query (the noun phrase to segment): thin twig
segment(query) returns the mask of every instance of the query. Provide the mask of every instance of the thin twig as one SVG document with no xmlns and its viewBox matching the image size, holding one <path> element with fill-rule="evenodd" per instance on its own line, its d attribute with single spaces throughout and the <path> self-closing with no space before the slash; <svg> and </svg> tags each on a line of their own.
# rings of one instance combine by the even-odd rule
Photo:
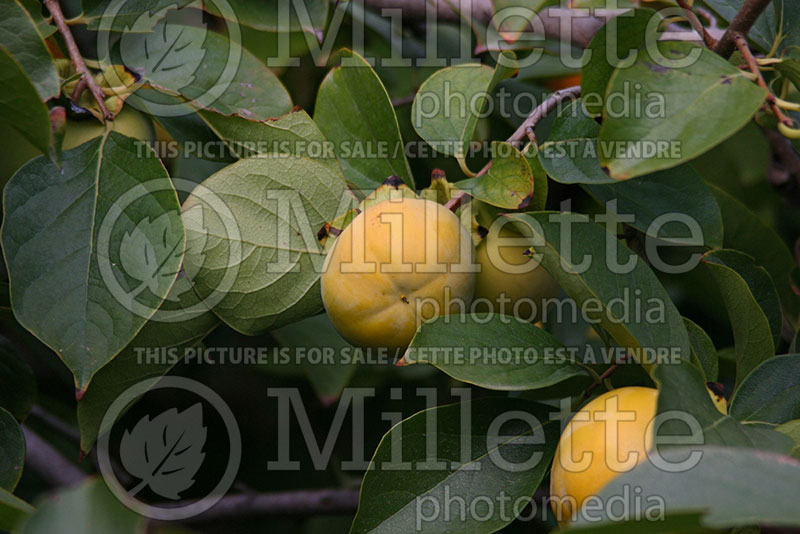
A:
<svg viewBox="0 0 800 534">
<path fill-rule="evenodd" d="M 697 33 L 702 37 L 703 41 L 707 47 L 713 49 L 716 45 L 717 41 L 710 35 L 697 16 L 690 5 L 684 0 L 677 0 L 678 4 L 684 10 L 687 19 Z"/>
<path fill-rule="evenodd" d="M 776 116 L 779 122 L 788 126 L 792 127 L 794 124 L 793 120 L 784 114 L 777 102 L 774 94 L 766 83 L 762 75 L 757 62 L 750 50 L 745 36 L 740 33 L 734 33 L 733 38 L 735 46 L 738 48 L 746 63 L 748 68 L 756 77 L 756 83 L 767 91 L 767 104 Z"/>
<path fill-rule="evenodd" d="M 627 361 L 630 356 L 630 352 L 624 356 L 617 362 L 610 366 L 605 372 L 600 375 L 600 380 L 592 384 L 588 387 L 584 393 L 584 398 L 589 398 L 592 392 L 598 387 L 614 373 L 619 367 Z"/>
<path fill-rule="evenodd" d="M 55 448 L 23 424 L 22 428 L 26 443 L 26 456 L 25 467 L 29 468 L 48 484 L 54 487 L 70 486 L 84 479 L 88 476 L 74 464 L 70 462 Z"/>
<path fill-rule="evenodd" d="M 83 92 L 87 86 L 86 78 L 82 76 L 76 85 L 71 96 L 72 101 L 77 104 Z"/>
<path fill-rule="evenodd" d="M 106 120 L 113 120 L 113 115 L 106 107 L 103 93 L 100 87 L 97 85 L 82 56 L 67 24 L 63 13 L 57 0 L 44 0 L 45 5 L 52 16 L 57 27 L 65 42 L 69 54 L 76 71 L 81 74 L 83 79 L 96 100 L 102 113 Z"/>
<path fill-rule="evenodd" d="M 538 106 L 533 111 L 511 136 L 507 142 L 513 145 L 517 145 L 530 136 L 529 130 L 532 131 L 541 120 L 554 108 L 567 100 L 573 100 L 578 98 L 581 94 L 581 90 L 580 86 L 572 86 L 555 92 L 551 95 Z M 531 141 L 535 142 L 535 136 Z"/>
<path fill-rule="evenodd" d="M 759 16 L 771 2 L 771 0 L 745 0 L 745 1 L 723 35 L 719 40 L 714 48 L 716 53 L 727 59 L 734 51 L 736 47 L 734 40 L 734 34 L 739 33 L 746 36 Z"/>
<path fill-rule="evenodd" d="M 204 522 L 263 516 L 304 516 L 328 514 L 350 514 L 355 512 L 358 506 L 359 489 L 323 489 L 321 490 L 304 490 L 264 493 L 247 493 L 225 496 L 215 505 L 205 512 L 184 521 L 189 523 Z M 179 502 L 170 505 L 180 507 Z"/>
</svg>

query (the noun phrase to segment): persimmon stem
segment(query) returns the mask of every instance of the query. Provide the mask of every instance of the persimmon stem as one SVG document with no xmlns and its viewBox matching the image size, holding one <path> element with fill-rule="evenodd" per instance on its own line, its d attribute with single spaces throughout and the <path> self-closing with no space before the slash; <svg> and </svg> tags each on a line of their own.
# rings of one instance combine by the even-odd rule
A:
<svg viewBox="0 0 800 534">
<path fill-rule="evenodd" d="M 699 19 L 693 10 L 691 5 L 685 0 L 677 0 L 678 4 L 684 11 L 686 15 L 686 18 L 692 26 L 695 31 L 702 37 L 703 41 L 707 47 L 712 49 L 716 46 L 717 42 L 708 32 Z"/>
<path fill-rule="evenodd" d="M 726 31 L 716 44 L 713 50 L 721 56 L 728 59 L 737 47 L 734 38 L 736 34 L 748 35 L 747 34 L 759 16 L 771 2 L 771 0 L 746 0 L 731 22 Z"/>
<path fill-rule="evenodd" d="M 84 82 L 96 100 L 103 116 L 107 120 L 113 120 L 114 116 L 107 108 L 102 90 L 96 83 L 83 58 L 71 32 L 67 24 L 63 13 L 57 0 L 44 0 L 45 5 L 52 16 L 58 30 L 64 40 L 71 60 L 75 68 L 76 72 L 80 73 Z M 73 96 L 77 93 L 80 97 L 80 91 L 78 91 L 79 84 Z"/>
<path fill-rule="evenodd" d="M 626 354 L 617 362 L 613 364 L 600 375 L 599 379 L 589 386 L 584 393 L 584 400 L 590 397 L 592 392 L 598 387 L 606 382 L 609 377 L 623 364 L 627 361 L 631 354 Z"/>
</svg>

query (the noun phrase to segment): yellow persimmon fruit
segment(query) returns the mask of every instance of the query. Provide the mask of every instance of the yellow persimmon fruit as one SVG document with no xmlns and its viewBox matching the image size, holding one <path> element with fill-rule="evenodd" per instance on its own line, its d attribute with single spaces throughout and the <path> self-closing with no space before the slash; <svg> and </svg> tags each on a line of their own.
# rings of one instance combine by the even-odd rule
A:
<svg viewBox="0 0 800 534">
<path fill-rule="evenodd" d="M 132 138 L 150 142 L 155 141 L 155 134 L 152 119 L 129 105 L 124 107 L 111 123 L 112 130 Z M 74 148 L 102 135 L 105 130 L 105 125 L 93 117 L 89 117 L 83 120 L 67 120 L 62 147 L 65 151 Z"/>
<path fill-rule="evenodd" d="M 439 203 L 415 198 L 397 198 L 366 207 L 338 237 L 327 258 L 321 280 L 322 300 L 334 326 L 345 339 L 357 346 L 396 349 L 407 347 L 421 323 L 438 315 L 465 311 L 469 309 L 474 289 L 473 247 L 470 234 L 453 213 Z"/>
<path fill-rule="evenodd" d="M 476 312 L 484 312 L 489 305 L 492 312 L 516 317 L 520 319 L 535 322 L 541 319 L 545 301 L 556 297 L 561 293 L 557 283 L 537 260 L 532 259 L 524 239 L 507 224 L 498 230 L 497 225 L 492 225 L 487 235 L 477 248 L 476 258 L 481 267 L 476 279 L 474 308 Z"/>
<path fill-rule="evenodd" d="M 551 505 L 560 525 L 566 525 L 588 497 L 595 495 L 615 477 L 632 469 L 647 458 L 647 451 L 651 449 L 653 438 L 649 425 L 656 415 L 658 390 L 644 387 L 623 387 L 608 392 L 595 398 L 578 411 L 566 426 L 557 446 L 550 476 Z"/>
</svg>

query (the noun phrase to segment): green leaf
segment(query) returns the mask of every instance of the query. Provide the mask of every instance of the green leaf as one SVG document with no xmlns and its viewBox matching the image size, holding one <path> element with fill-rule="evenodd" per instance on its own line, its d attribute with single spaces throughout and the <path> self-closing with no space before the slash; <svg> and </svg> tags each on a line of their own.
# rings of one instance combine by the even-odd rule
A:
<svg viewBox="0 0 800 534">
<path fill-rule="evenodd" d="M 7 122 L 35 147 L 45 154 L 50 154 L 51 134 L 51 129 L 48 109 L 42 101 L 33 83 L 21 66 L 10 54 L 7 49 L 0 45 L 0 120 Z"/>
<path fill-rule="evenodd" d="M 494 502 L 488 514 L 483 499 L 495 497 L 509 503 L 531 497 L 543 478 L 550 464 L 558 438 L 558 422 L 549 420 L 548 408 L 521 399 L 499 398 L 485 398 L 476 401 L 433 408 L 418 413 L 396 425 L 381 440 L 362 483 L 359 507 L 350 532 L 356 534 L 371 532 L 410 532 L 423 529 L 428 533 L 452 532 L 456 523 L 459 531 L 478 534 L 495 532 L 510 522 L 516 514 L 509 510 L 501 515 L 499 502 Z M 465 517 L 445 515 L 444 510 L 455 499 L 467 502 Z M 470 417 L 470 429 L 461 428 L 462 417 Z M 435 432 L 428 428 L 435 419 Z M 433 513 L 432 506 L 438 506 L 439 514 Z M 400 458 L 407 465 L 397 465 Z M 422 521 L 423 516 L 433 518 Z"/>
<path fill-rule="evenodd" d="M 721 213 L 713 194 L 697 172 L 688 163 L 674 168 L 626 181 L 607 184 L 584 184 L 583 186 L 595 199 L 604 204 L 616 200 L 617 204 L 616 209 L 617 213 L 635 216 L 634 220 L 627 223 L 648 235 L 661 240 L 682 243 L 691 238 L 691 233 L 684 222 L 678 221 L 676 215 L 680 215 L 683 220 L 693 220 L 702 231 L 702 242 L 693 244 L 715 248 L 722 247 L 723 229 Z M 672 222 L 662 226 L 663 218 Z M 652 224 L 657 221 L 656 227 Z"/>
<path fill-rule="evenodd" d="M 261 31 L 282 32 L 302 30 L 314 34 L 306 37 L 309 39 L 318 39 L 321 35 L 321 31 L 326 27 L 329 1 L 323 0 L 306 0 L 302 2 L 288 2 L 284 5 L 280 2 L 253 2 L 249 0 L 227 0 L 232 12 L 228 14 L 221 13 L 214 2 L 205 3 L 205 8 L 210 12 L 230 19 L 237 24 L 241 24 Z M 282 14 L 282 9 L 289 7 L 288 18 Z"/>
<path fill-rule="evenodd" d="M 781 315 L 779 299 L 771 279 L 766 271 L 745 254 L 732 250 L 723 249 L 709 252 L 703 256 L 702 261 L 715 281 L 722 295 L 733 329 L 737 362 L 736 378 L 738 384 L 761 363 L 775 355 L 775 346 L 780 337 L 781 325 Z"/>
<path fill-rule="evenodd" d="M 582 526 L 615 525 L 622 531 L 629 531 L 619 521 L 619 517 L 636 518 L 635 511 L 656 503 L 663 504 L 666 516 L 703 511 L 702 526 L 719 529 L 758 524 L 774 526 L 800 526 L 800 510 L 797 506 L 796 496 L 800 490 L 800 464 L 786 456 L 758 451 L 718 447 L 681 447 L 661 453 L 663 461 L 676 465 L 686 460 L 688 455 L 696 450 L 702 453 L 696 465 L 689 469 L 666 471 L 649 462 L 644 462 L 631 471 L 616 478 L 598 494 L 599 505 L 594 507 L 593 523 L 582 516 L 572 525 L 576 531 Z M 620 515 L 624 506 L 627 514 Z M 635 508 L 634 499 L 640 504 Z"/>
<path fill-rule="evenodd" d="M 148 20 L 152 16 L 162 16 L 171 10 L 180 9 L 192 4 L 195 0 L 132 0 L 120 3 L 112 0 L 80 0 L 83 12 L 81 19 L 87 23 L 87 29 L 94 31 L 100 30 L 113 31 L 145 31 L 141 26 L 143 21 Z"/>
<path fill-rule="evenodd" d="M 508 42 L 512 43 L 516 41 L 524 30 L 528 29 L 531 21 L 538 12 L 547 5 L 553 3 L 552 0 L 493 0 L 493 15 L 492 20 L 501 36 Z"/>
<path fill-rule="evenodd" d="M 686 327 L 693 353 L 696 365 L 703 371 L 704 377 L 706 382 L 715 382 L 718 378 L 719 358 L 712 340 L 704 330 L 692 321 L 684 317 L 684 323 Z"/>
<path fill-rule="evenodd" d="M 541 264 L 591 321 L 606 329 L 621 347 L 634 349 L 667 350 L 680 358 L 689 360 L 691 356 L 688 336 L 680 314 L 652 270 L 631 250 L 603 227 L 581 214 L 571 213 L 539 212 L 539 213 L 507 215 L 519 233 L 531 237 L 531 243 L 537 254 L 541 254 Z M 639 314 L 630 313 L 635 300 L 641 306 Z M 612 259 L 627 267 L 623 268 L 607 263 Z M 628 298 L 628 312 L 619 302 Z"/>
<path fill-rule="evenodd" d="M 775 430 L 790 437 L 794 441 L 794 445 L 792 449 L 788 454 L 796 459 L 800 460 L 800 419 L 796 419 L 785 423 L 776 427 Z"/>
<path fill-rule="evenodd" d="M 33 372 L 27 362 L 16 348 L 7 342 L 0 342 L 0 407 L 10 412 L 16 419 L 21 421 L 25 419 L 33 406 L 37 391 L 37 386 Z"/>
<path fill-rule="evenodd" d="M 777 356 L 764 362 L 742 381 L 731 401 L 730 414 L 738 420 L 780 424 L 800 417 L 800 354 Z"/>
<path fill-rule="evenodd" d="M 785 58 L 784 57 L 783 62 L 775 64 L 774 69 L 780 74 L 791 82 L 796 88 L 800 89 L 800 63 L 797 59 Z"/>
<path fill-rule="evenodd" d="M 293 361 L 301 361 L 305 374 L 318 397 L 325 403 L 329 404 L 339 398 L 349 383 L 357 368 L 354 358 L 354 347 L 344 340 L 335 329 L 325 313 L 283 327 L 272 332 L 272 336 L 284 347 L 293 349 L 290 353 Z"/>
<path fill-rule="evenodd" d="M 17 172 L 5 189 L 5 217 L 2 229 L 2 244 L 9 273 L 12 305 L 18 321 L 58 354 L 74 374 L 78 397 L 84 392 L 94 374 L 126 346 L 160 305 L 177 276 L 184 247 L 184 234 L 176 192 L 161 162 L 133 139 L 114 132 L 63 153 L 63 164 L 60 169 L 44 157 L 34 159 Z"/>
<path fill-rule="evenodd" d="M 624 67 L 628 62 L 627 58 L 631 52 L 635 53 L 644 48 L 645 37 L 648 24 L 653 18 L 658 16 L 654 10 L 647 8 L 642 8 L 625 12 L 611 19 L 595 33 L 588 47 L 591 54 L 589 61 L 583 68 L 581 74 L 581 90 L 587 110 L 592 114 L 598 115 L 603 111 L 607 85 L 616 67 Z M 609 57 L 608 47 L 609 38 L 613 42 L 617 57 Z"/>
<path fill-rule="evenodd" d="M 9 531 L 13 529 L 27 517 L 34 512 L 34 508 L 27 503 L 6 490 L 0 487 L 0 530 Z"/>
<path fill-rule="evenodd" d="M 316 314 L 322 307 L 319 282 L 325 252 L 318 242 L 316 234 L 324 225 L 354 206 L 356 200 L 346 188 L 345 180 L 335 160 L 318 159 L 303 151 L 309 143 L 287 143 L 282 146 L 299 152 L 268 153 L 232 164 L 209 177 L 185 202 L 183 214 L 187 232 L 186 270 L 201 298 L 212 297 L 216 314 L 231 327 L 245 334 L 257 334 Z M 294 113 L 268 124 L 277 138 L 324 142 L 324 138 L 305 113 Z"/>
<path fill-rule="evenodd" d="M 541 211 L 545 209 L 548 195 L 548 180 L 547 173 L 542 164 L 538 148 L 535 143 L 530 143 L 523 149 L 523 153 L 528 162 L 532 172 L 533 178 L 534 193 L 532 203 L 526 208 L 531 211 Z"/>
<path fill-rule="evenodd" d="M 687 362 L 675 364 L 658 365 L 653 372 L 653 377 L 659 387 L 658 414 L 667 414 L 655 438 L 656 442 L 662 437 L 685 436 L 692 433 L 701 436 L 705 445 L 723 445 L 733 447 L 752 448 L 784 453 L 791 449 L 791 442 L 784 436 L 769 428 L 748 424 L 742 424 L 732 417 L 718 411 L 708 393 L 701 371 Z M 687 419 L 695 424 L 696 428 L 690 429 L 687 425 Z M 665 445 L 658 447 L 663 452 Z M 679 418 L 671 418 L 674 413 Z"/>
<path fill-rule="evenodd" d="M 90 478 L 80 484 L 62 489 L 42 502 L 31 516 L 19 528 L 20 534 L 51 534 L 55 532 L 62 534 L 85 534 L 89 532 L 112 532 L 116 534 L 140 534 L 144 527 L 144 518 L 121 504 L 106 486 L 102 479 Z"/>
<path fill-rule="evenodd" d="M 110 405 L 128 388 L 144 380 L 165 375 L 174 365 L 180 362 L 187 349 L 198 348 L 199 342 L 219 324 L 219 319 L 203 305 L 185 274 L 180 274 L 155 317 L 148 322 L 124 350 L 96 374 L 90 386 L 77 405 L 77 417 L 81 438 L 81 450 L 88 453 L 96 440 L 102 419 Z M 177 357 L 164 360 L 168 353 L 174 353 Z"/>
<path fill-rule="evenodd" d="M 791 273 L 796 264 L 791 252 L 776 231 L 762 222 L 760 218 L 743 204 L 718 187 L 710 185 L 711 191 L 715 195 L 722 214 L 724 231 L 724 244 L 726 248 L 742 251 L 750 255 L 769 272 L 777 290 L 788 319 L 793 323 L 800 312 L 800 299 L 791 288 L 790 279 Z"/>
<path fill-rule="evenodd" d="M 601 163 L 608 167 L 611 176 L 618 179 L 627 179 L 674 166 L 701 154 L 729 137 L 746 124 L 764 101 L 767 92 L 743 76 L 742 72 L 711 51 L 686 42 L 658 42 L 658 48 L 663 58 L 674 60 L 697 54 L 697 60 L 685 67 L 671 68 L 641 52 L 635 63 L 628 68 L 617 69 L 610 79 L 607 96 L 616 93 L 623 95 L 626 112 L 607 98 L 603 113 L 603 122 L 600 133 Z M 636 98 L 648 103 L 644 106 L 637 106 Z M 650 108 L 651 103 L 664 104 Z M 709 116 L 714 120 L 698 120 Z"/>
<path fill-rule="evenodd" d="M 467 192 L 472 196 L 489 204 L 503 208 L 518 210 L 528 207 L 534 195 L 534 183 L 532 171 L 527 158 L 514 146 L 505 142 L 492 141 L 492 148 L 493 158 L 491 167 L 485 174 L 457 182 L 455 186 L 463 191 Z"/>
<path fill-rule="evenodd" d="M 39 96 L 43 101 L 59 95 L 59 77 L 52 57 L 30 14 L 17 0 L 0 0 L 0 12 L 4 13 L 0 21 L 0 46 L 5 47 L 6 51 L 17 60 L 26 72 L 38 91 Z"/>
<path fill-rule="evenodd" d="M 22 474 L 26 450 L 25 439 L 20 426 L 14 416 L 4 409 L 0 407 L 0 488 L 9 491 L 13 491 L 20 479 Z"/>
<path fill-rule="evenodd" d="M 555 120 L 547 140 L 539 146 L 539 154 L 542 165 L 552 179 L 562 183 L 615 183 L 614 179 L 607 174 L 600 163 L 599 155 L 598 136 L 601 128 L 588 113 L 581 99 L 562 108 Z"/>
<path fill-rule="evenodd" d="M 171 95 L 179 95 L 191 101 L 193 106 L 212 110 L 227 115 L 238 115 L 249 119 L 262 120 L 287 114 L 293 107 L 290 96 L 278 78 L 260 61 L 248 51 L 226 37 L 208 29 L 204 25 L 196 26 L 181 25 L 168 17 L 158 22 L 150 33 L 124 33 L 120 43 L 122 61 L 126 67 L 141 76 L 144 82 Z M 143 94 L 138 92 L 128 97 L 132 104 L 153 110 L 156 115 L 161 115 L 153 101 L 141 101 Z"/>
<path fill-rule="evenodd" d="M 748 39 L 758 47 L 762 52 L 766 52 L 770 50 L 776 35 L 776 31 L 778 27 L 777 23 L 780 18 L 780 6 L 783 0 L 777 0 L 775 2 L 768 4 L 761 15 L 747 34 Z M 744 4 L 744 0 L 702 0 L 712 10 L 713 10 L 725 25 L 729 24 L 737 14 Z"/>
<path fill-rule="evenodd" d="M 358 54 L 350 50 L 343 50 L 340 54 L 342 58 L 342 65 L 333 68 L 322 82 L 318 90 L 314 113 L 314 119 L 325 137 L 332 142 L 348 181 L 361 189 L 371 190 L 391 176 L 399 176 L 409 187 L 414 188 L 414 180 L 405 153 L 405 149 L 392 103 L 382 82 L 370 65 Z"/>
<path fill-rule="evenodd" d="M 412 108 L 412 125 L 419 135 L 438 152 L 456 157 L 463 166 L 479 119 L 479 114 L 483 112 L 497 83 L 513 75 L 516 70 L 516 60 L 512 52 L 503 52 L 495 69 L 476 63 L 463 64 L 441 69 L 428 78 L 421 86 L 415 97 Z"/>
<path fill-rule="evenodd" d="M 440 317 L 423 324 L 417 332 L 403 358 L 406 364 L 423 363 L 432 365 L 458 380 L 488 389 L 509 391 L 538 389 L 556 384 L 574 376 L 586 376 L 586 371 L 567 356 L 564 345 L 545 330 L 510 316 L 496 314 L 484 315 L 474 313 L 469 315 Z"/>
</svg>

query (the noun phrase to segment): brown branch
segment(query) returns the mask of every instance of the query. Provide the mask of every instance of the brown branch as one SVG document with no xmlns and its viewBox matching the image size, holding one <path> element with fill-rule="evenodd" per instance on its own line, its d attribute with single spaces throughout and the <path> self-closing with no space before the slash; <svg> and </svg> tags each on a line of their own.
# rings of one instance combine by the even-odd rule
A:
<svg viewBox="0 0 800 534">
<path fill-rule="evenodd" d="M 531 137 L 531 133 L 539 122 L 556 107 L 568 100 L 575 100 L 581 95 L 581 86 L 572 86 L 555 92 L 546 99 L 538 106 L 533 111 L 506 142 L 516 146 L 521 143 L 526 137 L 535 143 L 535 136 Z"/>
<path fill-rule="evenodd" d="M 590 397 L 591 393 L 613 374 L 617 369 L 629 359 L 631 353 L 628 353 L 617 362 L 612 365 L 601 375 L 599 380 L 588 387 L 584 393 L 584 398 L 586 399 Z"/>
<path fill-rule="evenodd" d="M 716 53 L 727 59 L 734 52 L 736 45 L 734 38 L 734 34 L 739 33 L 746 36 L 759 16 L 771 2 L 771 0 L 745 0 L 742 6 L 723 35 L 719 40 L 714 48 Z"/>
<path fill-rule="evenodd" d="M 97 84 L 85 63 L 72 34 L 67 24 L 63 13 L 57 0 L 44 0 L 45 5 L 52 16 L 58 30 L 65 42 L 68 52 L 76 71 L 81 74 L 84 81 L 96 100 L 103 115 L 106 120 L 113 120 L 113 114 L 106 108 L 103 92 Z"/>
<path fill-rule="evenodd" d="M 191 523 L 215 521 L 262 516 L 302 516 L 328 514 L 350 514 L 355 512 L 358 506 L 359 489 L 323 489 L 321 490 L 305 490 L 265 493 L 247 493 L 225 496 L 215 505 L 205 512 L 183 521 Z M 180 502 L 170 505 L 180 507 Z"/>
<path fill-rule="evenodd" d="M 697 33 L 702 37 L 703 41 L 707 47 L 713 49 L 716 45 L 717 41 L 710 35 L 697 16 L 690 5 L 684 0 L 677 0 L 680 7 L 684 10 L 687 19 Z"/>
<path fill-rule="evenodd" d="M 26 452 L 25 467 L 30 469 L 35 473 L 45 482 L 54 487 L 70 486 L 83 480 L 88 476 L 74 464 L 70 462 L 56 449 L 38 435 L 24 425 L 22 429 L 26 443 Z"/>
<path fill-rule="evenodd" d="M 738 48 L 744 59 L 748 68 L 756 77 L 756 83 L 767 91 L 767 104 L 776 116 L 779 122 L 791 127 L 795 124 L 792 119 L 785 115 L 778 105 L 774 94 L 766 83 L 762 75 L 757 62 L 750 50 L 745 36 L 740 33 L 733 33 L 734 45 Z"/>
</svg>

